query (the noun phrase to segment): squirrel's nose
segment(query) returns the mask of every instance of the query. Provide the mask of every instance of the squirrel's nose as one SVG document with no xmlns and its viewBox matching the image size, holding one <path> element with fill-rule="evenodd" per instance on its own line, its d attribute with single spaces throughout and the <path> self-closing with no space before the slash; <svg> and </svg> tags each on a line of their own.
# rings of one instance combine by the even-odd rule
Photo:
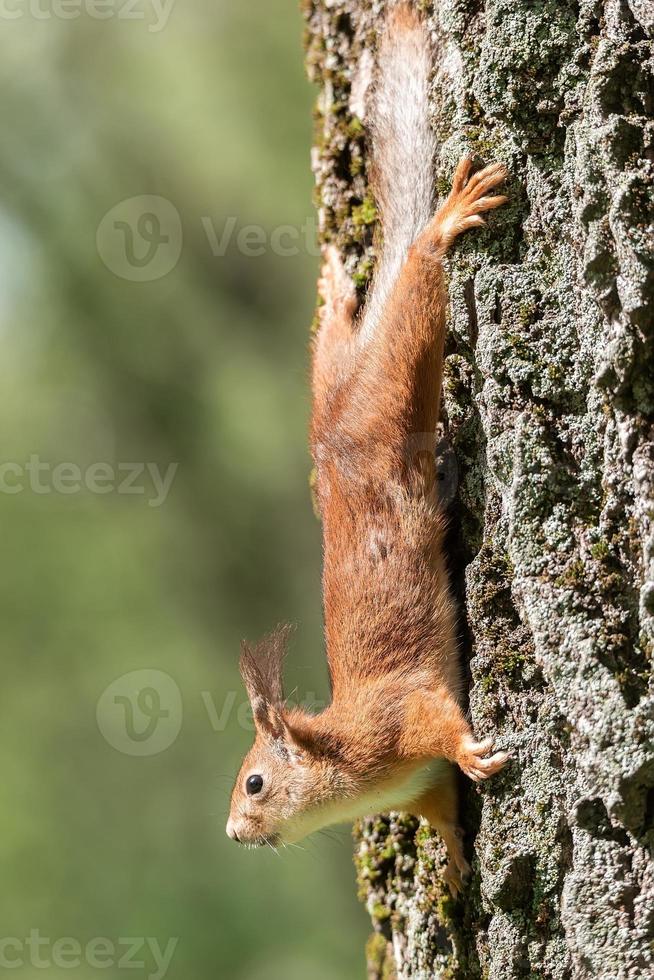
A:
<svg viewBox="0 0 654 980">
<path fill-rule="evenodd" d="M 236 842 L 240 842 L 239 837 L 235 828 L 233 821 L 229 819 L 226 826 L 226 832 L 229 837 Z"/>
</svg>

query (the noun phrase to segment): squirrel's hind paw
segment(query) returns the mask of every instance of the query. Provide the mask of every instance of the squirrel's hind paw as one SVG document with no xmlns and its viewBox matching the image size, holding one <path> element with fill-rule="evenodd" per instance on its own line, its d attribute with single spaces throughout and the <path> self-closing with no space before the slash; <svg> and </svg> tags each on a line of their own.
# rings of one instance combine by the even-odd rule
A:
<svg viewBox="0 0 654 980">
<path fill-rule="evenodd" d="M 504 164 L 497 163 L 487 166 L 470 177 L 472 162 L 470 158 L 465 157 L 458 163 L 452 182 L 452 189 L 446 201 L 436 214 L 425 234 L 438 251 L 445 251 L 458 235 L 471 228 L 483 226 L 485 223 L 481 215 L 504 204 L 508 199 L 506 195 L 487 195 L 492 190 L 506 179 L 508 172 Z"/>
</svg>

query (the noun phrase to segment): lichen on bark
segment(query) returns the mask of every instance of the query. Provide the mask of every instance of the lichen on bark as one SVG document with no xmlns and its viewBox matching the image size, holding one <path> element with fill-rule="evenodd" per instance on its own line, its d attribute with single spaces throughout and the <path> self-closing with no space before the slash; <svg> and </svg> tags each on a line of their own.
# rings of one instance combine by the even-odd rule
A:
<svg viewBox="0 0 654 980">
<path fill-rule="evenodd" d="M 396 814 L 362 821 L 355 842 L 360 891 L 372 916 L 374 935 L 368 949 L 370 978 L 594 978 L 640 980 L 654 971 L 654 868 L 654 774 L 651 663 L 654 646 L 654 418 L 652 201 L 654 188 L 652 6 L 638 0 L 446 0 L 437 4 L 417 2 L 429 19 L 437 53 L 433 83 L 433 123 L 440 142 L 434 185 L 443 194 L 458 156 L 470 150 L 481 164 L 503 159 L 510 168 L 510 204 L 491 216 L 487 230 L 464 237 L 448 262 L 450 306 L 443 416 L 459 477 L 452 511 L 451 566 L 461 606 L 462 655 L 469 665 L 470 713 L 478 735 L 494 732 L 514 756 L 507 770 L 480 789 L 462 785 L 462 811 L 474 873 L 463 899 L 453 903 L 440 882 L 441 844 L 411 818 Z M 336 242 L 363 296 L 374 266 L 375 206 L 368 187 L 366 133 L 353 88 L 361 61 L 373 53 L 385 6 L 381 0 L 305 0 L 308 72 L 320 86 L 313 161 L 322 240 Z"/>
</svg>

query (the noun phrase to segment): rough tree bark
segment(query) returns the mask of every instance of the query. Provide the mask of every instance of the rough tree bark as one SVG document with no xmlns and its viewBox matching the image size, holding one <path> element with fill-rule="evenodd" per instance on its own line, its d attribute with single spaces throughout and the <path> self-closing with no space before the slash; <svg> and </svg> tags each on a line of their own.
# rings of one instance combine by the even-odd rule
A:
<svg viewBox="0 0 654 980">
<path fill-rule="evenodd" d="M 515 757 L 505 772 L 480 789 L 463 786 L 462 807 L 475 874 L 461 902 L 447 897 L 440 879 L 441 847 L 425 830 L 401 815 L 364 821 L 355 848 L 359 882 L 375 928 L 368 955 L 370 978 L 635 978 L 652 976 L 654 799 L 653 716 L 650 665 L 654 641 L 654 427 L 652 199 L 652 33 L 654 6 L 646 0 L 444 0 L 420 4 L 430 18 L 438 54 L 433 84 L 433 121 L 441 146 L 435 181 L 442 194 L 461 151 L 472 150 L 481 163 L 504 159 L 510 167 L 510 205 L 492 215 L 489 229 L 461 240 L 448 266 L 451 300 L 444 414 L 449 451 L 442 456 L 447 486 L 457 480 L 452 505 L 452 570 L 461 600 L 463 653 L 469 663 L 470 709 L 476 733 L 496 732 Z M 365 125 L 357 115 L 356 68 L 373 48 L 385 5 L 381 0 L 305 0 L 309 73 L 319 84 L 314 161 L 322 239 L 337 242 L 363 295 L 374 263 L 375 205 L 367 187 Z"/>
</svg>

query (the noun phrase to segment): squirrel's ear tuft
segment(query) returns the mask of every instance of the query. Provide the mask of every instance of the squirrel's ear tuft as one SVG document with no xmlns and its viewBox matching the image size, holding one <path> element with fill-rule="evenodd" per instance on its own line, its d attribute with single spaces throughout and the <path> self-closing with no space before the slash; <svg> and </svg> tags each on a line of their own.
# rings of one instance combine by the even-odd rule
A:
<svg viewBox="0 0 654 980">
<path fill-rule="evenodd" d="M 252 648 L 243 641 L 241 650 L 240 671 L 252 708 L 256 727 L 275 737 L 280 737 L 284 730 L 283 714 L 284 710 L 283 677 L 283 664 L 289 637 L 293 629 L 291 625 L 281 625 Z"/>
</svg>

